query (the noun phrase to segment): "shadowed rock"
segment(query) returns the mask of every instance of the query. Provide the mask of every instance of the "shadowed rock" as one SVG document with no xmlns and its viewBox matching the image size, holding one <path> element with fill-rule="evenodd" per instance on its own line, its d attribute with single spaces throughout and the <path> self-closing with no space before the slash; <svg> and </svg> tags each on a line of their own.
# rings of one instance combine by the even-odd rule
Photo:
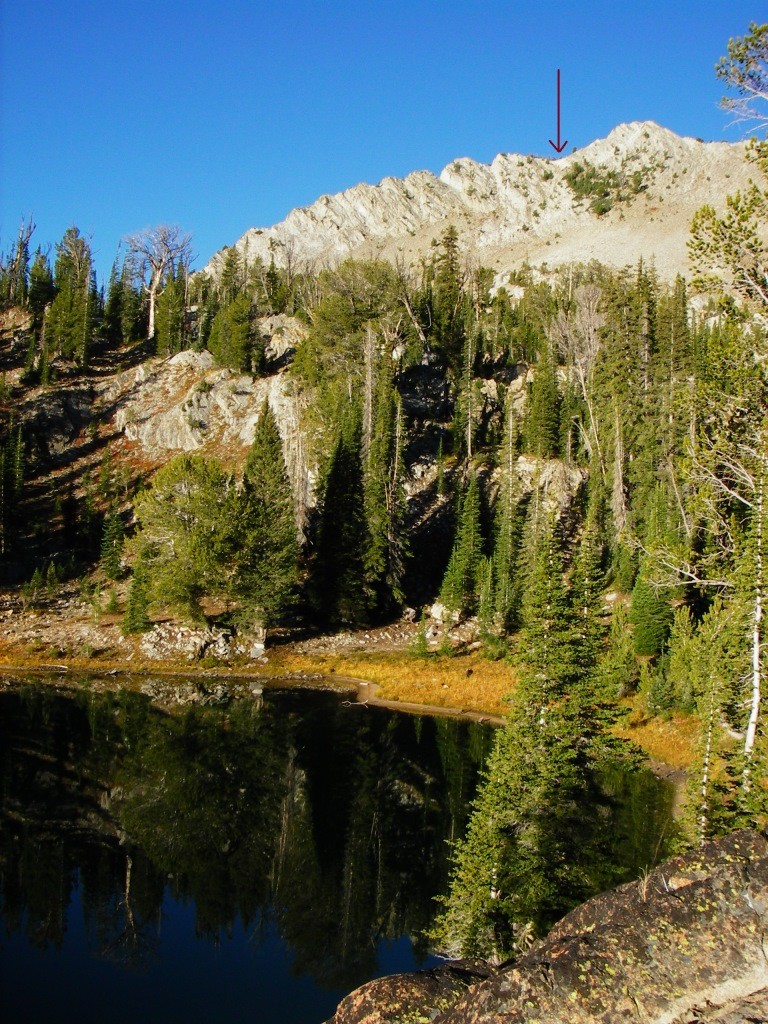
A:
<svg viewBox="0 0 768 1024">
<path fill-rule="evenodd" d="M 374 1002 L 375 991 L 369 986 L 363 1003 L 348 996 L 346 1015 L 333 1017 L 333 1024 L 369 1024 L 385 1020 L 392 1024 L 420 1019 L 441 1024 L 613 1024 L 624 1020 L 649 1024 L 689 1024 L 697 1020 L 725 1024 L 767 1020 L 768 962 L 764 934 L 768 920 L 768 843 L 763 835 L 743 830 L 665 863 L 646 877 L 592 899 L 560 921 L 543 941 L 518 959 L 457 994 L 451 1007 L 438 1003 L 416 975 L 397 979 L 397 1005 L 386 1007 Z M 384 980 L 374 983 L 383 999 L 390 995 Z"/>
</svg>

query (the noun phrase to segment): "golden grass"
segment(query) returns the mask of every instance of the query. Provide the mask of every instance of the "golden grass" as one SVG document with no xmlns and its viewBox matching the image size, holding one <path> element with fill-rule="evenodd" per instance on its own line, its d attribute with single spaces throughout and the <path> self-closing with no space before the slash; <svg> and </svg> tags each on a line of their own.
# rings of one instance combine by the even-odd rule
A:
<svg viewBox="0 0 768 1024">
<path fill-rule="evenodd" d="M 401 703 L 460 709 L 502 716 L 508 710 L 502 698 L 514 688 L 514 672 L 506 663 L 488 660 L 476 653 L 446 657 L 435 655 L 419 658 L 404 652 L 378 651 L 363 654 L 351 653 L 320 655 L 305 655 L 280 648 L 271 650 L 267 671 L 272 675 L 304 672 L 359 679 L 378 685 L 377 696 L 385 700 Z"/>
<path fill-rule="evenodd" d="M 643 749 L 652 760 L 659 761 L 678 769 L 689 770 L 696 757 L 702 723 L 694 716 L 676 712 L 667 719 L 649 716 L 636 704 L 637 698 L 627 704 L 627 715 L 621 719 L 613 731 L 619 737 L 632 741 Z"/>
</svg>

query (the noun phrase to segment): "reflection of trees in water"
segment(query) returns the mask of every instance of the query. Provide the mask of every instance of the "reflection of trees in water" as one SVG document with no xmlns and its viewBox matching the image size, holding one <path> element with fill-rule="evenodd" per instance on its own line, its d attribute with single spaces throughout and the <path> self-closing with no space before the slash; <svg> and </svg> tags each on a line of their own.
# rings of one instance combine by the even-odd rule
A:
<svg viewBox="0 0 768 1024">
<path fill-rule="evenodd" d="M 135 694 L 62 696 L 31 687 L 3 695 L 2 834 L 0 841 L 0 889 L 6 928 L 14 930 L 25 924 L 31 939 L 40 946 L 61 945 L 73 889 L 79 883 L 88 937 L 102 955 L 136 966 L 154 956 L 166 885 L 177 899 L 195 900 L 197 932 L 218 941 L 239 919 L 258 938 L 264 921 L 274 920 L 294 954 L 294 969 L 330 986 L 353 984 L 374 970 L 376 939 L 418 934 L 430 923 L 432 897 L 445 883 L 446 837 L 462 830 L 484 743 L 479 726 L 411 718 L 377 710 L 343 709 L 331 695 L 306 694 L 271 697 L 261 711 L 249 702 L 237 703 L 227 712 L 193 710 L 169 717 Z"/>
</svg>

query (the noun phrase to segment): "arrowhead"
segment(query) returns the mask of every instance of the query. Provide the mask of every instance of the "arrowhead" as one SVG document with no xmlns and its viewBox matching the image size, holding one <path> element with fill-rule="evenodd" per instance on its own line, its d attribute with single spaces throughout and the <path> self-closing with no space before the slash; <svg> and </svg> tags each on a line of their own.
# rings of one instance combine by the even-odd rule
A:
<svg viewBox="0 0 768 1024">
<path fill-rule="evenodd" d="M 560 154 L 567 144 L 567 140 L 563 141 L 561 145 L 557 145 L 550 139 L 549 141 L 550 143 L 556 151 Z"/>
</svg>

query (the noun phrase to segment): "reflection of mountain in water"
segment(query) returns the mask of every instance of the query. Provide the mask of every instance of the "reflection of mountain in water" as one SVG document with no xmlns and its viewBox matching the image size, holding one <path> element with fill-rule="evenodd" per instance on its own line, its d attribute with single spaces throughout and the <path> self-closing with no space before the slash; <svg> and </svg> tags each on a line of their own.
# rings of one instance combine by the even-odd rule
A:
<svg viewBox="0 0 768 1024">
<path fill-rule="evenodd" d="M 138 964 L 150 962 L 155 950 L 165 895 L 194 904 L 196 934 L 219 940 L 241 925 L 255 937 L 275 928 L 290 948 L 296 974 L 310 973 L 319 984 L 349 989 L 376 974 L 376 939 L 421 935 L 433 918 L 434 896 L 446 890 L 448 840 L 462 834 L 481 763 L 490 744 L 489 729 L 453 720 L 412 717 L 371 708 L 346 708 L 330 693 L 267 692 L 262 706 L 240 701 L 225 711 L 209 709 L 166 715 L 136 693 L 60 695 L 45 687 L 25 686 L 0 693 L 0 893 L 6 933 L 25 929 L 32 943 L 44 949 L 63 945 L 67 908 L 78 885 L 89 942 L 103 956 Z M 669 790 L 645 774 L 613 774 L 601 787 L 606 796 L 601 826 L 613 830 L 612 857 L 622 878 L 634 876 L 657 856 L 670 805 Z"/>
</svg>

